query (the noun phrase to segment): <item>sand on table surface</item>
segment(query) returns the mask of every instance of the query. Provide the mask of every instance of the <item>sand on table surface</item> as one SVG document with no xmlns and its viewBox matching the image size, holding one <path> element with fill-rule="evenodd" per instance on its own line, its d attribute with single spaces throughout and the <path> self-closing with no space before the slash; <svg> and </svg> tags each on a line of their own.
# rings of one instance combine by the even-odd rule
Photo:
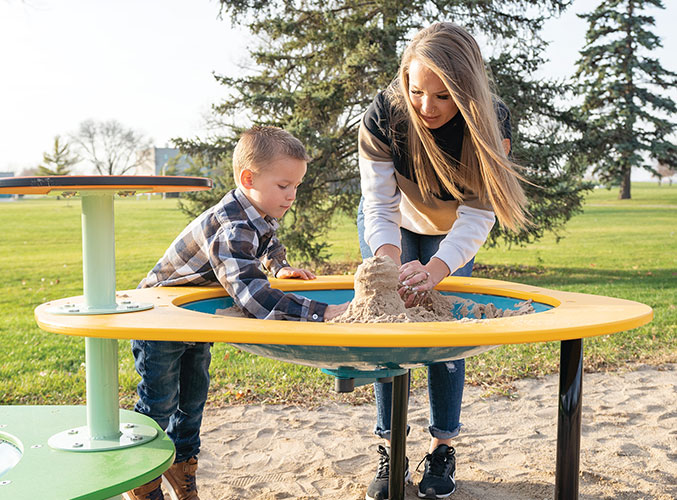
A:
<svg viewBox="0 0 677 500">
<path fill-rule="evenodd" d="M 235 406 L 206 409 L 203 424 L 198 485 L 201 499 L 301 499 L 352 500 L 363 499 L 377 462 L 376 447 L 380 440 L 373 435 L 375 406 L 329 403 L 323 407 L 312 409 L 294 406 L 264 405 Z M 659 367 L 635 366 L 632 371 L 586 374 L 583 380 L 583 411 L 581 453 L 580 499 L 677 499 L 677 364 Z M 516 398 L 493 396 L 484 398 L 482 388 L 466 386 L 462 413 L 463 431 L 456 441 L 458 491 L 450 498 L 458 500 L 504 499 L 508 500 L 551 499 L 554 494 L 558 376 L 516 381 Z M 426 452 L 429 440 L 427 391 L 412 392 L 408 418 L 412 429 L 406 444 L 414 483 L 406 487 L 406 499 L 417 499 L 415 486 L 422 475 L 415 468 Z"/>
</svg>

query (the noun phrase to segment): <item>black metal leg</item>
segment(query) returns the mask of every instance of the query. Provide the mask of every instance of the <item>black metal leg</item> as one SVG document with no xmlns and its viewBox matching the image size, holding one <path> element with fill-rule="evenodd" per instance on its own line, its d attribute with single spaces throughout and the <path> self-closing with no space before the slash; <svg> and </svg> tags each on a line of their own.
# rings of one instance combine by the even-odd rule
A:
<svg viewBox="0 0 677 500">
<path fill-rule="evenodd" d="M 578 499 L 582 398 L 582 366 L 583 360 L 582 339 L 561 341 L 560 364 L 560 374 L 558 416 L 557 453 L 555 488 L 555 500 L 573 500 Z"/>
<path fill-rule="evenodd" d="M 405 468 L 407 415 L 409 390 L 409 371 L 404 374 L 394 377 L 392 391 L 391 434 L 390 472 L 389 481 L 389 500 L 404 500 L 405 488 L 404 480 Z"/>
</svg>

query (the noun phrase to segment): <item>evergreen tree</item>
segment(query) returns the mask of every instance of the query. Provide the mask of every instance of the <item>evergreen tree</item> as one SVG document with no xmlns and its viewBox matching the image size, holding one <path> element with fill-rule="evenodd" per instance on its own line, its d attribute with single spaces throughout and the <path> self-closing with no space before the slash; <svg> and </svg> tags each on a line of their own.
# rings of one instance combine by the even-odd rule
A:
<svg viewBox="0 0 677 500">
<path fill-rule="evenodd" d="M 76 154 L 71 154 L 69 144 L 61 141 L 60 136 L 55 136 L 51 154 L 47 152 L 43 153 L 43 162 L 38 167 L 37 175 L 44 176 L 53 176 L 70 175 L 72 167 L 81 160 Z"/>
<path fill-rule="evenodd" d="M 658 59 L 651 56 L 661 45 L 660 38 L 650 31 L 655 24 L 654 17 L 643 12 L 650 7 L 663 9 L 662 0 L 605 0 L 594 11 L 579 16 L 589 22 L 585 46 L 577 63 L 578 88 L 584 99 L 579 111 L 586 126 L 584 155 L 601 181 L 610 185 L 620 185 L 619 199 L 631 199 L 631 169 L 638 166 L 655 174 L 655 161 L 677 168 L 677 148 L 668 138 L 675 129 L 674 114 L 677 110 L 675 102 L 660 92 L 674 87 L 677 83 L 677 73 L 663 68 Z"/>
<path fill-rule="evenodd" d="M 250 50 L 255 67 L 242 76 L 218 76 L 218 80 L 228 88 L 230 96 L 214 108 L 217 118 L 223 122 L 226 134 L 209 140 L 177 140 L 180 147 L 190 154 L 204 154 L 227 169 L 226 156 L 230 153 L 241 130 L 252 124 L 281 126 L 303 141 L 312 158 L 295 204 L 282 222 L 282 239 L 295 255 L 305 260 L 320 260 L 327 245 L 324 238 L 335 210 L 355 211 L 359 197 L 359 173 L 357 163 L 357 131 L 361 117 L 377 91 L 386 87 L 397 74 L 400 54 L 413 33 L 437 20 L 453 20 L 467 29 L 494 51 L 485 51 L 488 67 L 495 77 L 498 93 L 512 111 L 515 160 L 527 167 L 526 177 L 536 185 L 528 185 L 533 226 L 519 235 L 504 233 L 496 226 L 489 241 L 528 242 L 564 224 L 580 207 L 585 185 L 580 182 L 580 166 L 569 160 L 571 148 L 565 132 L 574 122 L 570 114 L 556 108 L 553 102 L 567 90 L 561 84 L 533 79 L 532 74 L 544 60 L 540 55 L 545 44 L 538 34 L 546 17 L 560 13 L 571 0 L 481 0 L 477 1 L 365 0 L 221 0 L 222 12 L 236 24 L 245 25 L 260 42 Z M 191 211 L 198 214 L 209 200 L 203 197 Z M 246 115 L 248 124 L 237 120 Z"/>
</svg>

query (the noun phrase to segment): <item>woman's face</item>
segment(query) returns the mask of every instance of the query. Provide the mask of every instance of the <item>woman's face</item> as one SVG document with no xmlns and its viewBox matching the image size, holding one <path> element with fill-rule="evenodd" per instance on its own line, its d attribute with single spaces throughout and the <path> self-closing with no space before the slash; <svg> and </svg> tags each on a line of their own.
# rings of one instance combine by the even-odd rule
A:
<svg viewBox="0 0 677 500">
<path fill-rule="evenodd" d="M 412 59 L 409 68 L 409 86 L 408 90 L 410 99 L 415 110 L 427 128 L 436 129 L 444 125 L 456 115 L 458 108 L 450 95 L 441 79 L 427 67 L 420 63 L 417 59 Z"/>
</svg>

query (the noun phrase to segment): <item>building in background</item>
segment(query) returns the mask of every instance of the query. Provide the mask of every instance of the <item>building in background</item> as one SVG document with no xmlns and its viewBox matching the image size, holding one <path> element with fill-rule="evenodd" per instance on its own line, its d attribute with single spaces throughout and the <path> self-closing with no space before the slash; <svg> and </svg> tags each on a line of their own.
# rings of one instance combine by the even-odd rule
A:
<svg viewBox="0 0 677 500">
<path fill-rule="evenodd" d="M 142 158 L 141 162 L 136 168 L 135 175 L 144 175 L 148 176 L 157 175 L 182 175 L 190 165 L 189 158 L 185 155 L 181 154 L 179 149 L 166 147 L 162 148 L 153 147 L 139 151 L 138 156 Z"/>
<path fill-rule="evenodd" d="M 15 176 L 14 172 L 0 172 L 0 177 L 13 177 Z M 0 199 L 10 199 L 14 196 L 11 194 L 0 194 Z"/>
</svg>

